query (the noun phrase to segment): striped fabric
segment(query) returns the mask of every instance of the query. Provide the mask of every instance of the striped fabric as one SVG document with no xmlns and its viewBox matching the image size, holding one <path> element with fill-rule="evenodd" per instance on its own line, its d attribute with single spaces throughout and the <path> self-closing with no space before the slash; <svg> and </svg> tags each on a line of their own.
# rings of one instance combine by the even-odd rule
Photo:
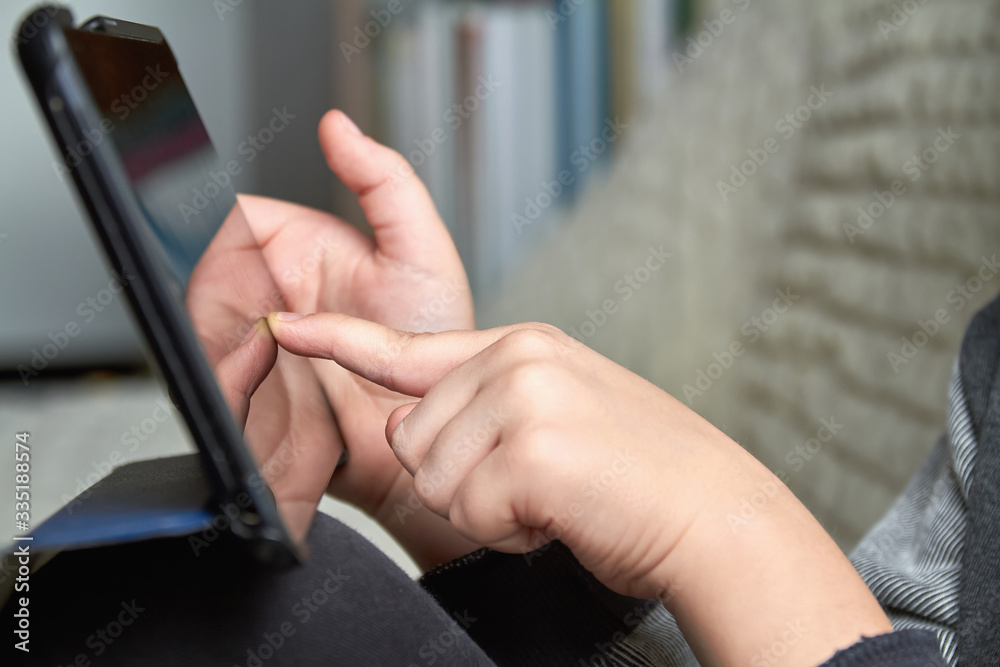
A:
<svg viewBox="0 0 1000 667">
<path fill-rule="evenodd" d="M 901 497 L 860 543 L 851 557 L 852 562 L 885 609 L 896 629 L 925 629 L 937 633 L 943 655 L 950 665 L 956 664 L 959 585 L 968 496 L 976 449 L 976 441 L 956 361 L 950 385 L 947 430 Z M 682 636 L 672 616 L 661 606 L 649 615 L 638 628 L 602 658 L 607 667 L 682 665 L 698 665 L 697 661 Z"/>
<path fill-rule="evenodd" d="M 947 299 L 950 290 L 976 276 L 985 251 L 996 249 L 1000 175 L 1000 60 L 997 47 L 1000 5 L 997 0 L 904 3 L 899 0 L 841 0 L 824 3 L 757 0 L 695 64 L 673 78 L 653 112 L 633 125 L 608 184 L 594 189 L 567 224 L 552 235 L 480 319 L 493 323 L 538 319 L 570 329 L 594 306 L 587 300 L 606 289 L 652 239 L 678 248 L 670 269 L 678 276 L 644 293 L 587 343 L 678 397 L 700 369 L 741 334 L 740 323 L 765 309 L 776 288 L 790 286 L 803 299 L 768 330 L 706 395 L 689 401 L 692 406 L 773 470 L 785 468 L 789 447 L 812 436 L 822 417 L 849 418 L 849 430 L 825 447 L 822 455 L 789 479 L 789 486 L 846 551 L 860 543 L 852 559 L 899 627 L 925 627 L 936 631 L 948 661 L 955 663 L 958 560 L 963 542 L 969 477 L 976 447 L 960 382 L 953 374 L 946 415 L 945 387 L 968 319 L 995 295 L 994 282 L 960 307 Z M 732 200 L 721 202 L 714 185 L 744 149 L 759 145 L 810 86 L 826 83 L 835 95 Z M 619 647 L 592 665 L 696 664 L 669 614 L 660 608 Z M 951 320 L 920 353 L 918 362 L 893 369 L 886 355 L 943 307 Z M 864 235 L 847 237 L 844 224 L 858 224 L 858 209 L 901 177 L 909 188 Z M 904 163 L 950 127 L 962 137 L 918 182 L 902 171 Z M 729 0 L 704 0 L 697 25 L 733 5 Z M 908 16 L 897 31 L 879 25 L 905 4 Z M 949 434 L 933 445 L 946 418 Z"/>
<path fill-rule="evenodd" d="M 641 624 L 621 642 L 610 650 L 602 667 L 661 667 L 666 665 L 695 666 L 699 664 L 672 616 L 662 605 L 647 615 Z"/>
<path fill-rule="evenodd" d="M 905 492 L 888 513 L 859 544 L 852 556 L 853 563 L 886 610 L 896 629 L 916 628 L 932 630 L 937 633 L 942 651 L 949 664 L 955 664 L 961 558 L 968 508 L 967 504 L 976 447 L 976 441 L 956 362 L 949 391 L 948 424 L 947 431 Z"/>
</svg>

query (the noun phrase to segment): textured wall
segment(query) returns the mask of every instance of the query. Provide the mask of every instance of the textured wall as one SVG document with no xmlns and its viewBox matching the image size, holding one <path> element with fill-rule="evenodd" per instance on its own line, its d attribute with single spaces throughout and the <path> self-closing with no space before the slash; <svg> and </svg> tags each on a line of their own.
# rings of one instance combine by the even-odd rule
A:
<svg viewBox="0 0 1000 667">
<path fill-rule="evenodd" d="M 783 0 L 737 3 L 726 0 L 705 8 L 702 21 L 730 8 L 733 19 L 673 76 L 648 116 L 634 122 L 614 168 L 565 221 L 551 220 L 537 230 L 538 252 L 504 293 L 483 309 L 481 324 L 536 318 L 578 331 L 606 298 L 618 298 L 620 307 L 586 342 L 692 405 L 782 475 L 846 549 L 882 514 L 918 465 L 943 427 L 947 379 L 965 325 L 974 312 L 1000 290 L 1000 275 L 982 284 L 968 303 L 957 287 L 975 288 L 982 260 L 1000 251 L 1000 3 L 995 1 L 907 2 L 908 13 L 892 14 L 896 0 L 807 3 Z M 652 244 L 674 253 L 666 265 L 626 302 L 613 286 L 640 265 Z M 730 181 L 731 169 L 770 147 L 767 162 L 723 199 L 717 182 Z M 943 322 L 909 360 L 900 337 L 922 344 L 920 324 L 937 317 Z M 936 143 L 932 163 L 906 163 Z M 881 217 L 859 222 L 859 206 Z M 812 90 L 833 92 L 823 102 Z"/>
</svg>

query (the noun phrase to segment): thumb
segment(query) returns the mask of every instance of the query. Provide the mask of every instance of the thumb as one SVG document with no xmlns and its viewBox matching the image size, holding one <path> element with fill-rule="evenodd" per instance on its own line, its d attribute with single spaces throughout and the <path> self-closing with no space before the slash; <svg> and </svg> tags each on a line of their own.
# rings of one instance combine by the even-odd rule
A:
<svg viewBox="0 0 1000 667">
<path fill-rule="evenodd" d="M 245 427 L 249 411 L 251 397 L 272 369 L 277 358 L 278 347 L 268 330 L 265 319 L 261 318 L 256 322 L 244 341 L 236 348 L 220 360 L 214 370 L 219 386 L 230 409 L 241 428 Z"/>
<path fill-rule="evenodd" d="M 438 333 L 411 333 L 398 331 L 379 324 L 341 314 L 321 313 L 304 316 L 288 313 L 272 313 L 267 320 L 270 330 L 280 346 L 297 355 L 332 360 L 354 373 L 386 388 L 411 396 L 421 397 L 445 375 L 517 327 L 503 327 L 482 331 L 449 331 Z"/>
<path fill-rule="evenodd" d="M 393 441 L 393 435 L 396 429 L 399 425 L 419 404 L 419 402 L 412 402 L 400 406 L 394 410 L 390 414 L 386 424 L 385 434 L 387 443 L 391 446 Z"/>
<path fill-rule="evenodd" d="M 451 271 L 462 269 L 453 241 L 427 190 L 408 162 L 400 154 L 364 135 L 343 112 L 335 110 L 327 113 L 321 121 L 319 128 L 320 143 L 329 167 L 358 198 L 367 219 L 374 231 L 377 248 L 389 258 L 417 267 Z"/>
</svg>

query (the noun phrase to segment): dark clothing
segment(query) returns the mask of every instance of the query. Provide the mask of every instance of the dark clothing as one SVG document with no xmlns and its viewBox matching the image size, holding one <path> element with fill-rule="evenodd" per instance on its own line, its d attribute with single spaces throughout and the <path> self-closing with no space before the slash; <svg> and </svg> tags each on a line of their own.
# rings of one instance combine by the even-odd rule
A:
<svg viewBox="0 0 1000 667">
<path fill-rule="evenodd" d="M 963 559 L 959 602 L 960 616 L 958 650 L 959 663 L 966 665 L 1000 665 L 1000 394 L 1000 299 L 997 299 L 975 317 L 966 334 L 960 357 L 960 367 L 978 448 L 970 491 L 966 541 Z"/>
<path fill-rule="evenodd" d="M 173 538 L 60 554 L 32 577 L 30 595 L 32 626 L 31 655 L 20 654 L 14 664 L 119 666 L 242 667 L 361 665 L 462 665 L 492 667 L 492 663 L 461 627 L 479 622 L 457 610 L 454 618 L 376 547 L 345 525 L 319 513 L 308 537 L 312 555 L 306 566 L 280 571 L 258 565 L 233 541 L 219 539 L 196 555 L 185 538 Z"/>
<path fill-rule="evenodd" d="M 588 574 L 559 542 L 527 555 L 506 555 L 483 549 L 428 573 L 417 584 L 362 536 L 330 517 L 318 515 L 309 536 L 311 560 L 304 566 L 281 572 L 255 565 L 235 542 L 222 539 L 196 555 L 184 537 L 61 554 L 31 578 L 31 654 L 13 651 L 17 665 L 155 665 L 268 667 L 279 665 L 493 666 L 536 665 L 610 666 L 670 664 L 666 652 L 632 640 L 661 626 L 651 622 L 666 613 L 658 603 L 614 594 Z M 1000 664 L 1000 399 L 1000 299 L 976 316 L 964 340 L 953 398 L 969 419 L 949 420 L 949 433 L 900 501 L 861 546 L 856 562 L 891 616 L 912 619 L 914 628 L 943 626 L 936 632 L 910 628 L 864 640 L 836 654 L 826 665 L 921 667 L 945 665 L 938 641 L 957 634 L 957 653 L 951 643 L 948 652 L 966 665 Z M 954 549 L 958 596 L 917 581 L 893 556 L 897 544 L 917 544 L 940 555 L 964 539 L 964 549 Z M 945 507 L 923 491 L 939 470 L 960 496 L 954 529 L 924 530 Z M 934 607 L 957 604 L 957 627 L 932 619 Z M 906 519 L 907 525 L 893 532 L 893 523 Z M 911 539 L 916 532 L 933 543 Z"/>
<path fill-rule="evenodd" d="M 628 664 L 613 650 L 655 603 L 619 596 L 598 583 L 560 543 L 526 557 L 482 550 L 429 573 L 421 582 L 443 603 L 443 607 L 368 541 L 335 519 L 319 514 L 309 536 L 312 557 L 306 566 L 280 572 L 253 564 L 234 542 L 220 541 L 196 554 L 184 537 L 60 554 L 33 577 L 31 590 L 32 630 L 30 655 L 14 650 L 14 664 L 43 665 L 272 667 L 279 665 L 312 666 L 433 666 L 555 665 L 590 666 Z M 933 633 L 908 631 L 865 641 L 835 657 L 829 665 L 944 665 L 927 659 L 938 650 Z"/>
</svg>

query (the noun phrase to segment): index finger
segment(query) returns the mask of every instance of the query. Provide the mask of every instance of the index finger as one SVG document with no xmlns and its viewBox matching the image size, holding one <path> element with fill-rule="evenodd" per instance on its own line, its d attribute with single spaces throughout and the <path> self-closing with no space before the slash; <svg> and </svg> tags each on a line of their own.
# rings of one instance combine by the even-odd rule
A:
<svg viewBox="0 0 1000 667">
<path fill-rule="evenodd" d="M 292 353 L 303 356 L 333 360 L 341 366 L 381 386 L 410 396 L 421 397 L 446 374 L 519 327 L 507 326 L 481 331 L 448 331 L 437 333 L 412 333 L 399 331 L 376 323 L 336 313 L 321 313 L 297 317 L 287 313 L 272 313 L 267 320 L 277 343 Z"/>
</svg>

